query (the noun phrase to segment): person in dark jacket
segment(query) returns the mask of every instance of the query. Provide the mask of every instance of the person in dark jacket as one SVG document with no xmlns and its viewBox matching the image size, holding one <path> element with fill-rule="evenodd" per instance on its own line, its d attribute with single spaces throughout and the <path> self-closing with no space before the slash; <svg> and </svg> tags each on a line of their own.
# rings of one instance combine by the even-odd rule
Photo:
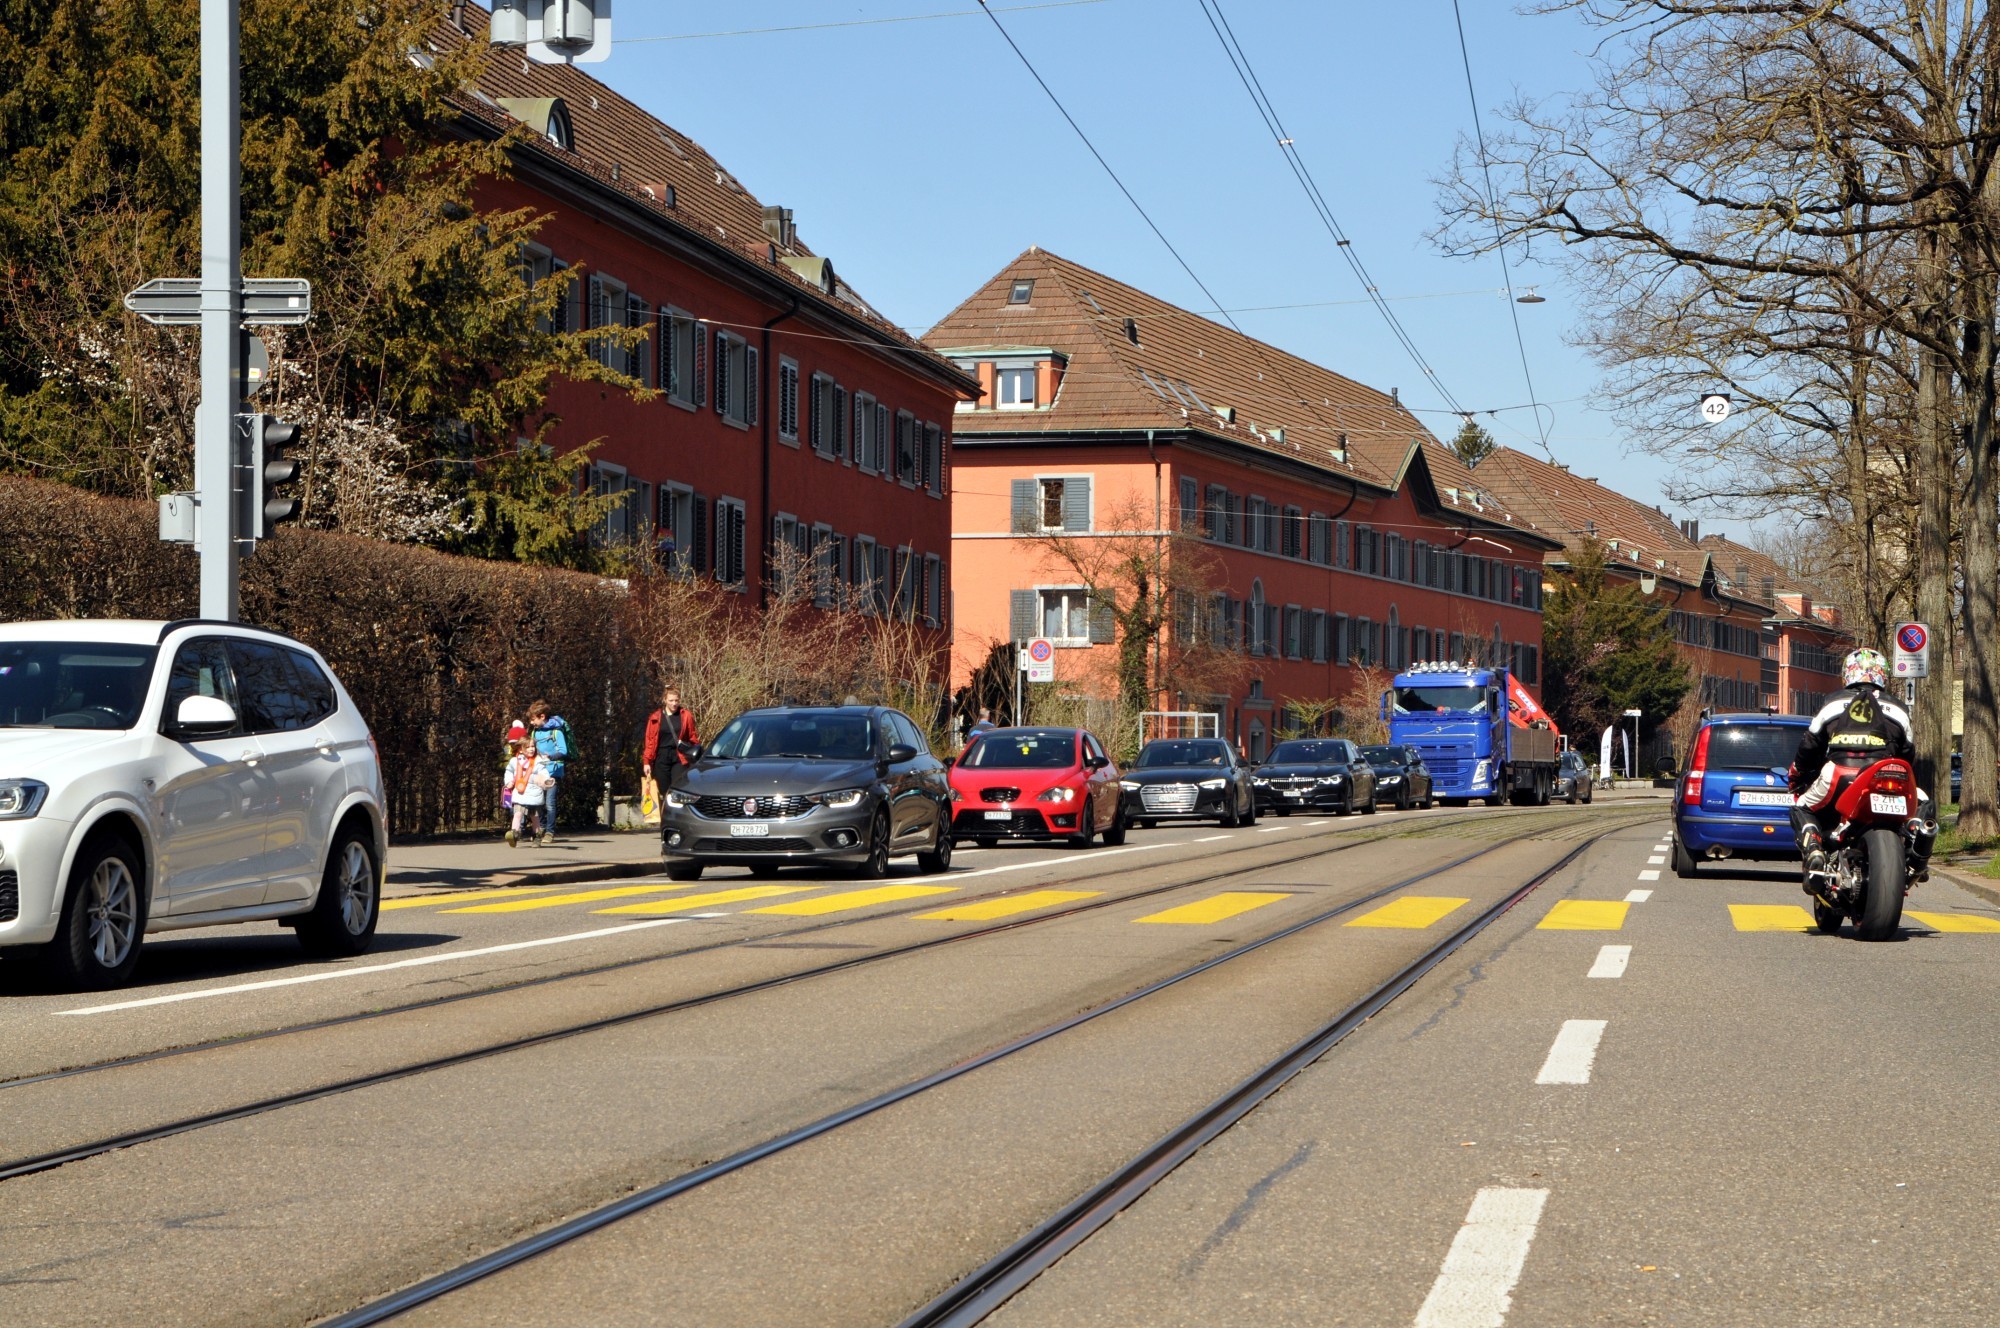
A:
<svg viewBox="0 0 2000 1328">
<path fill-rule="evenodd" d="M 1830 887 L 1823 841 L 1837 814 L 1833 807 L 1843 787 L 1854 775 L 1879 761 L 1895 757 L 1914 764 L 1915 748 L 1909 714 L 1884 694 L 1888 681 L 1887 662 L 1881 653 L 1870 648 L 1851 651 L 1843 663 L 1844 688 L 1827 699 L 1802 738 L 1789 773 L 1788 786 L 1794 797 L 1791 817 L 1802 859 L 1805 893 L 1823 895 Z M 1926 793 L 1920 789 L 1914 849 L 1918 882 L 1928 878 L 1927 866 L 1937 830 Z"/>
<path fill-rule="evenodd" d="M 663 797 L 672 786 L 674 773 L 691 762 L 694 751 L 700 741 L 691 711 L 682 706 L 678 688 L 670 684 L 663 691 L 661 707 L 648 717 L 642 755 L 644 771 L 650 772 Z"/>
</svg>

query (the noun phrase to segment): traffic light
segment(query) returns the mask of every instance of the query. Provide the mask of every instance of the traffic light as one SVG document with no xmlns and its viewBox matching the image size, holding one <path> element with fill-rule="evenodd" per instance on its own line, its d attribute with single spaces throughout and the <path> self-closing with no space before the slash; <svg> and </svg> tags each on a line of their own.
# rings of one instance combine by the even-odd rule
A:
<svg viewBox="0 0 2000 1328">
<path fill-rule="evenodd" d="M 240 535 L 252 539 L 269 539 L 276 524 L 296 518 L 300 505 L 295 497 L 278 491 L 279 487 L 296 482 L 301 470 L 299 460 L 284 454 L 301 432 L 297 424 L 262 413 L 249 416 L 248 499 L 246 515 L 250 518 Z"/>
</svg>

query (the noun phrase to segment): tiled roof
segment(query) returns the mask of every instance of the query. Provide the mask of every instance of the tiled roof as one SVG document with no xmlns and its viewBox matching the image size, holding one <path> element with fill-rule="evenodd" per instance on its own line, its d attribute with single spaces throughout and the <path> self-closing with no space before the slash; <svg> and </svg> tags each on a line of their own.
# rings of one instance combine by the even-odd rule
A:
<svg viewBox="0 0 2000 1328">
<path fill-rule="evenodd" d="M 1718 534 L 1700 538 L 1700 546 L 1709 553 L 1718 577 L 1727 588 L 1764 600 L 1763 584 L 1768 578 L 1778 596 L 1806 596 L 1816 605 L 1834 608 L 1834 597 L 1821 587 L 1809 582 L 1761 551 Z"/>
<path fill-rule="evenodd" d="M 1690 586 L 1700 585 L 1707 563 L 1707 551 L 1684 535 L 1675 520 L 1665 513 L 1561 467 L 1502 446 L 1481 461 L 1473 474 L 1502 500 L 1573 550 L 1593 536 L 1605 546 L 1607 558 L 1635 571 L 1645 571 Z"/>
<path fill-rule="evenodd" d="M 807 260 L 817 257 L 796 235 L 772 257 L 772 238 L 764 229 L 763 204 L 698 144 L 575 66 L 533 63 L 519 52 L 487 46 L 488 12 L 477 5 L 464 7 L 465 33 L 443 18 L 433 31 L 440 50 L 471 41 L 481 47 L 481 67 L 475 86 L 459 99 L 459 110 L 499 133 L 521 122 L 503 103 L 559 98 L 568 113 L 573 135 L 567 149 L 532 134 L 523 150 L 626 196 L 660 223 L 729 258 L 756 265 L 760 272 L 797 291 L 807 302 L 863 323 L 882 338 L 942 369 L 947 366 L 928 347 L 880 315 L 835 273 L 835 290 L 829 295 L 815 279 L 819 265 L 811 262 L 785 263 L 784 258 Z"/>
</svg>

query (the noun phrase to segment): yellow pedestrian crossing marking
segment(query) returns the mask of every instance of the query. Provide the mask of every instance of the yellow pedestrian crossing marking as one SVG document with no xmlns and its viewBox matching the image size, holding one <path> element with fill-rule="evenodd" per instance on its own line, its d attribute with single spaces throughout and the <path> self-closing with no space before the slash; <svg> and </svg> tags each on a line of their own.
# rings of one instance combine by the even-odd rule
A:
<svg viewBox="0 0 2000 1328">
<path fill-rule="evenodd" d="M 956 887 L 903 885 L 844 892 L 811 899 L 766 907 L 746 911 L 752 913 L 803 916 L 814 916 L 861 908 L 876 904 L 952 892 Z"/>
<path fill-rule="evenodd" d="M 383 911 L 435 906 L 440 904 L 461 903 L 484 899 L 509 898 L 545 893 L 555 887 L 535 887 L 531 888 L 498 888 L 434 893 L 425 895 L 384 900 L 378 907 Z"/>
<path fill-rule="evenodd" d="M 450 913 L 493 913 L 516 912 L 649 894 L 660 894 L 687 889 L 686 885 L 672 884 L 654 884 L 650 885 L 605 888 L 541 898 L 499 903 L 474 905 L 469 907 L 443 910 Z"/>
<path fill-rule="evenodd" d="M 1430 926 L 1471 901 L 1463 898 L 1429 897 L 1405 897 L 1400 898 L 1344 924 L 1348 927 L 1367 927 L 1421 929 Z"/>
<path fill-rule="evenodd" d="M 1538 925 L 1538 929 L 1566 930 L 1619 930 L 1623 927 L 1630 905 L 1624 901 L 1563 900 L 1556 903 Z"/>
<path fill-rule="evenodd" d="M 753 886 L 709 892 L 663 900 L 648 900 L 593 911 L 599 914 L 660 916 L 679 914 L 693 909 L 802 892 L 816 887 L 802 885 L 792 886 Z"/>
<path fill-rule="evenodd" d="M 1937 931 L 1961 933 L 2000 933 L 2000 919 L 1978 915 L 1906 910 L 1905 916 L 1912 918 Z"/>
<path fill-rule="evenodd" d="M 1134 920 L 1139 923 L 1178 924 L 1200 924 L 1220 921 L 1290 897 L 1287 893 L 1246 892 L 1227 892 Z"/>
<path fill-rule="evenodd" d="M 921 920 L 955 920 L 978 921 L 989 920 L 1078 900 L 1096 897 L 1103 892 L 1091 891 L 1041 890 L 1006 896 L 983 902 L 965 904 L 916 916 Z"/>
<path fill-rule="evenodd" d="M 1805 908 L 1797 905 L 1749 905 L 1729 904 L 1728 908 L 1735 928 L 1740 931 L 1810 932 L 1816 929 L 1812 918 Z"/>
</svg>

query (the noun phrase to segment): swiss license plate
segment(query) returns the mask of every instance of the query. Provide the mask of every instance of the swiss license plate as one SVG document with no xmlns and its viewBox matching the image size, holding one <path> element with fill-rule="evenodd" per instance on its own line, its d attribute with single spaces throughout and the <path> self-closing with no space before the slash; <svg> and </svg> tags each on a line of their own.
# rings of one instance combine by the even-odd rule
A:
<svg viewBox="0 0 2000 1328">
<path fill-rule="evenodd" d="M 1296 791 L 1285 791 L 1282 796 L 1292 800 L 1301 800 L 1303 796 L 1302 792 Z"/>
<path fill-rule="evenodd" d="M 1738 792 L 1738 805 L 1755 806 L 1791 806 L 1794 800 L 1789 793 L 1781 791 L 1747 790 Z"/>
<path fill-rule="evenodd" d="M 987 811 L 983 813 L 984 820 L 993 821 L 1008 821 L 1012 819 L 1012 813 L 1005 811 Z"/>
<path fill-rule="evenodd" d="M 1874 813 L 1889 815 L 1907 815 L 1907 798 L 1896 795 L 1870 794 L 1871 809 Z"/>
<path fill-rule="evenodd" d="M 765 824 L 734 824 L 729 827 L 732 837 L 768 837 L 771 828 Z"/>
</svg>

